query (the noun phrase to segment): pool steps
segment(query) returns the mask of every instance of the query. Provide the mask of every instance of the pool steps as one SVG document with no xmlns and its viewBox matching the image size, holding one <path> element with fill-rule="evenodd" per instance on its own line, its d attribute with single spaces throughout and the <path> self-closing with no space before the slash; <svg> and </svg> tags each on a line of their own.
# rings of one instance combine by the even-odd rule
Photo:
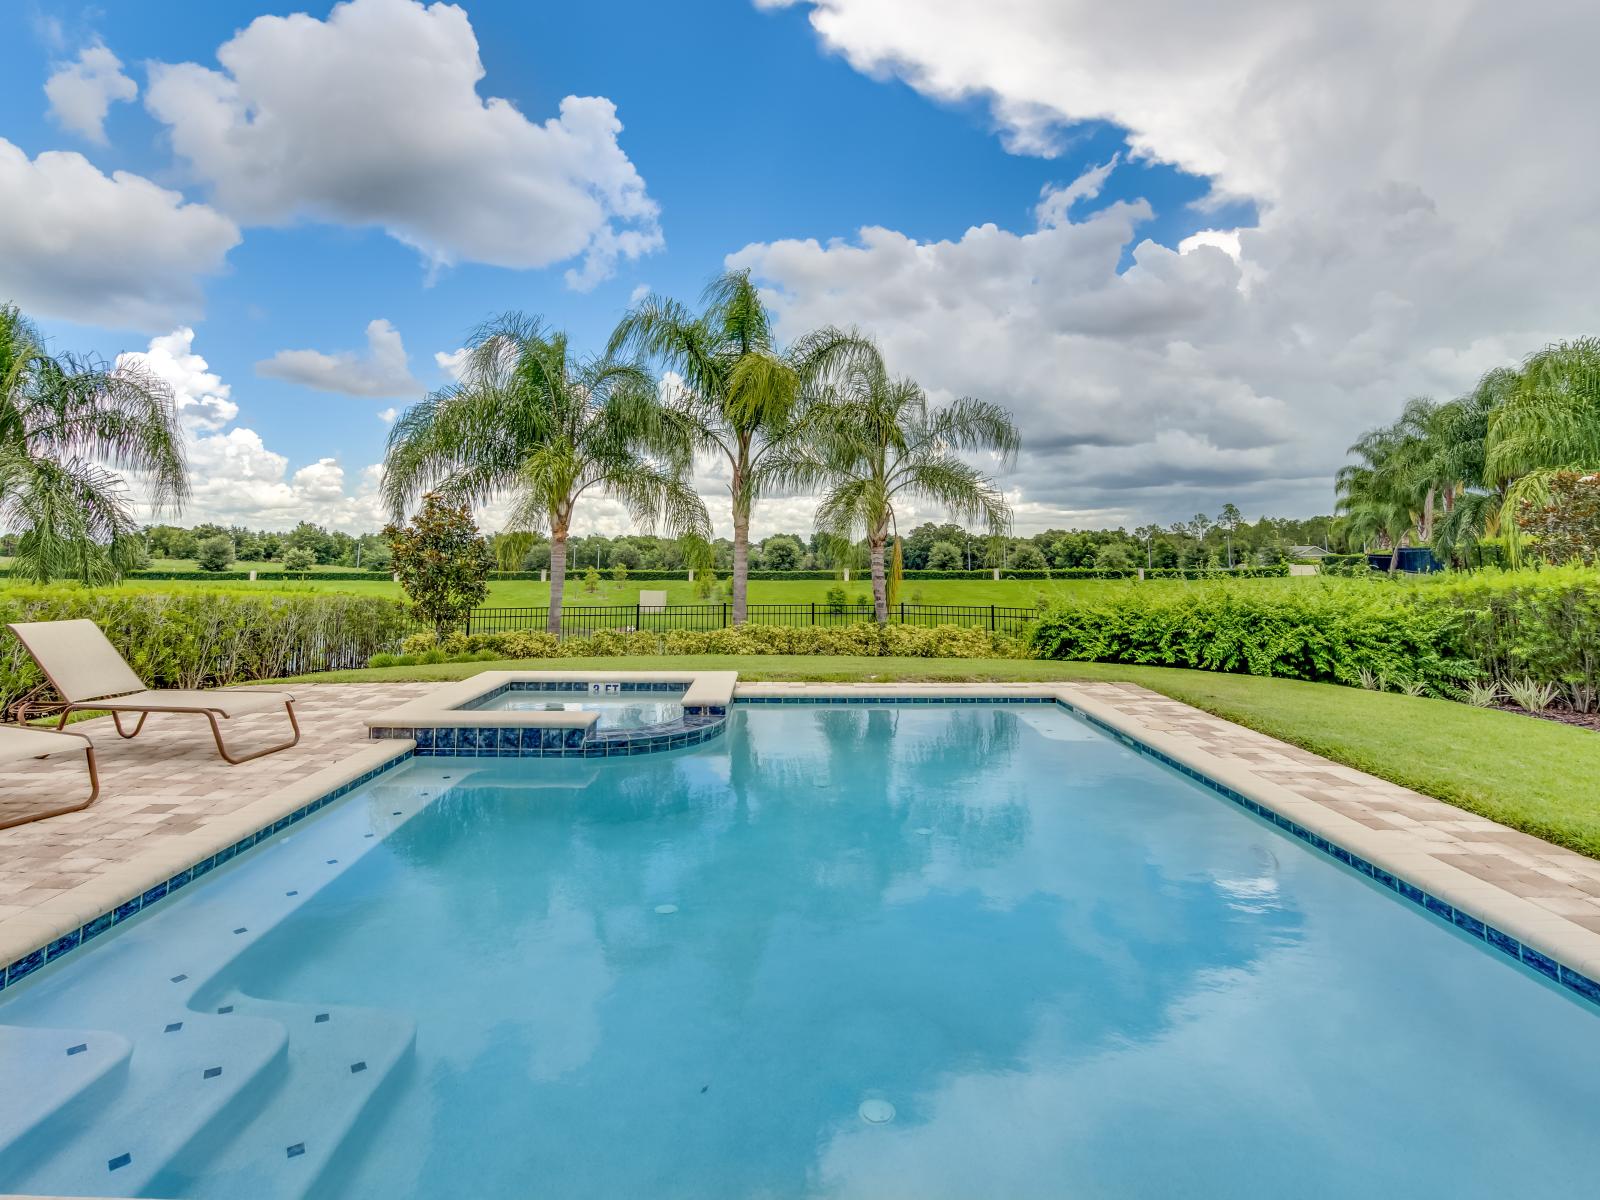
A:
<svg viewBox="0 0 1600 1200">
<path fill-rule="evenodd" d="M 233 961 L 383 840 L 367 833 L 400 825 L 431 801 L 418 798 L 419 788 L 439 797 L 452 784 L 413 772 L 404 785 L 367 788 L 368 803 L 329 811 L 315 840 L 288 832 L 274 840 L 276 870 L 260 878 L 242 877 L 228 864 L 207 883 L 211 903 L 164 908 L 123 923 L 118 936 L 88 951 L 128 958 L 127 986 L 119 996 L 95 996 L 72 989 L 55 964 L 38 974 L 33 1004 L 11 1010 L 20 1023 L 0 1026 L 0 1061 L 31 1081 L 28 1094 L 14 1096 L 0 1088 L 0 1175 L 17 1191 L 43 1195 L 182 1195 L 202 1160 L 211 1179 L 220 1171 L 241 1185 L 218 1192 L 290 1200 L 325 1191 L 324 1174 L 345 1142 L 411 1060 L 416 1028 L 411 1017 L 383 1009 L 259 999 L 228 985 Z"/>
</svg>

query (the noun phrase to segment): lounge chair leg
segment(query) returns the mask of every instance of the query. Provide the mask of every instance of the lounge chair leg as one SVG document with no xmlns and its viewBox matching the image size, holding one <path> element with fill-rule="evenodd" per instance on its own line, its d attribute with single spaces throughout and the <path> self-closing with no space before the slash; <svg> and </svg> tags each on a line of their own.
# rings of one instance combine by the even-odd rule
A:
<svg viewBox="0 0 1600 1200">
<path fill-rule="evenodd" d="M 119 735 L 125 739 L 131 739 L 135 737 L 141 732 L 149 713 L 145 712 L 140 713 L 138 721 L 131 732 L 124 731 L 120 718 L 121 713 L 113 711 L 112 715 L 116 729 Z"/>
<path fill-rule="evenodd" d="M 95 754 L 92 746 L 85 746 L 86 762 L 91 784 L 90 796 L 80 802 L 16 818 L 0 818 L 0 829 L 5 829 L 86 809 L 98 799 L 100 791 L 100 785 Z"/>
<path fill-rule="evenodd" d="M 224 742 L 216 713 L 208 711 L 206 715 L 210 723 L 217 749 L 222 758 L 230 764 L 235 765 L 292 747 L 300 741 L 301 733 L 293 706 L 294 702 L 291 698 L 286 702 L 285 709 L 295 736 L 289 741 L 262 749 L 253 753 L 237 757 L 230 754 Z"/>
</svg>

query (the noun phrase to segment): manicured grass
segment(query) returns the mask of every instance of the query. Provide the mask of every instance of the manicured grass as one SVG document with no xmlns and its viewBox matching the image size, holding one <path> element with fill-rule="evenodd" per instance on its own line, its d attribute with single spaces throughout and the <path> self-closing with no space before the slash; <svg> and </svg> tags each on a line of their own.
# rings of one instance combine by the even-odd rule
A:
<svg viewBox="0 0 1600 1200">
<path fill-rule="evenodd" d="M 911 603 L 1034 608 L 1042 596 L 1046 602 L 1131 588 L 1168 589 L 1201 586 L 1191 581 L 1063 580 L 989 580 L 907 580 L 900 599 Z M 393 581 L 343 578 L 329 567 L 330 574 L 303 581 L 261 580 L 239 581 L 131 579 L 118 587 L 164 592 L 195 587 L 264 592 L 311 592 L 334 591 L 399 598 L 402 592 Z M 668 604 L 722 603 L 728 599 L 726 579 L 709 599 L 698 597 L 688 579 L 616 582 L 605 574 L 593 593 L 585 589 L 581 574 L 568 579 L 563 603 L 570 606 L 636 604 L 641 590 L 666 591 Z M 750 581 L 750 603 L 824 604 L 831 588 L 842 587 L 849 602 L 870 603 L 871 592 L 868 580 Z M 545 606 L 548 602 L 549 584 L 534 580 L 491 581 L 486 607 Z M 1261 579 L 1241 581 L 1245 586 L 1271 588 L 1302 586 L 1350 586 L 1343 580 Z"/>
<path fill-rule="evenodd" d="M 1023 660 L 973 660 L 760 656 L 705 656 L 699 657 L 575 658 L 513 662 L 481 662 L 327 673 L 302 677 L 305 682 L 367 682 L 458 679 L 489 669 L 615 670 L 734 669 L 746 680 L 974 681 L 1127 680 L 1330 758 L 1600 859 L 1600 734 L 1551 722 L 1450 702 L 1322 684 L 1168 668 Z"/>
</svg>

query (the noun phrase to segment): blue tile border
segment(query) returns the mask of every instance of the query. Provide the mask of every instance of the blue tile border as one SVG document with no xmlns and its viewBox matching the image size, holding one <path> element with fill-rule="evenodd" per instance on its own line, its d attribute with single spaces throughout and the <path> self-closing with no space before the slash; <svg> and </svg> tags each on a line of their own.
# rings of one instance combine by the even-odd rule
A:
<svg viewBox="0 0 1600 1200">
<path fill-rule="evenodd" d="M 48 962 L 53 962 L 113 927 L 152 907 L 236 856 L 295 824 L 411 758 L 412 752 L 407 750 L 302 806 L 209 857 L 181 870 L 137 896 L 122 903 L 11 963 L 0 972 L 0 990 L 19 983 Z"/>
</svg>

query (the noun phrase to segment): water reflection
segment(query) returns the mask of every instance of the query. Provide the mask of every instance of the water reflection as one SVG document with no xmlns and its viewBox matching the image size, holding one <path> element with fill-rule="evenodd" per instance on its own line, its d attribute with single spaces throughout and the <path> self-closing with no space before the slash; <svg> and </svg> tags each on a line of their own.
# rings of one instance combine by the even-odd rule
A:
<svg viewBox="0 0 1600 1200">
<path fill-rule="evenodd" d="M 1060 745 L 1005 708 L 848 708 L 739 711 L 727 737 L 701 751 L 603 764 L 489 762 L 468 771 L 450 791 L 236 965 L 233 983 L 254 994 L 397 1006 L 417 1013 L 422 1071 L 391 1120 L 430 1148 L 411 1163 L 415 1182 L 364 1168 L 396 1193 L 502 1194 L 507 1180 L 535 1171 L 555 1195 L 749 1195 L 822 1187 L 867 1088 L 895 1096 L 898 1131 L 934 1119 L 946 1079 L 1028 1072 L 1042 1051 L 1057 1066 L 1158 1037 L 1209 973 L 1248 968 L 1263 945 L 1262 923 L 1292 941 L 1296 914 L 1258 904 L 1239 922 L 1238 888 L 1217 887 L 1210 853 L 1158 836 L 1127 818 L 1171 822 L 1170 798 L 1129 796 L 1110 814 L 1095 790 L 1128 764 L 1107 742 L 1090 742 L 1063 776 Z"/>
</svg>

